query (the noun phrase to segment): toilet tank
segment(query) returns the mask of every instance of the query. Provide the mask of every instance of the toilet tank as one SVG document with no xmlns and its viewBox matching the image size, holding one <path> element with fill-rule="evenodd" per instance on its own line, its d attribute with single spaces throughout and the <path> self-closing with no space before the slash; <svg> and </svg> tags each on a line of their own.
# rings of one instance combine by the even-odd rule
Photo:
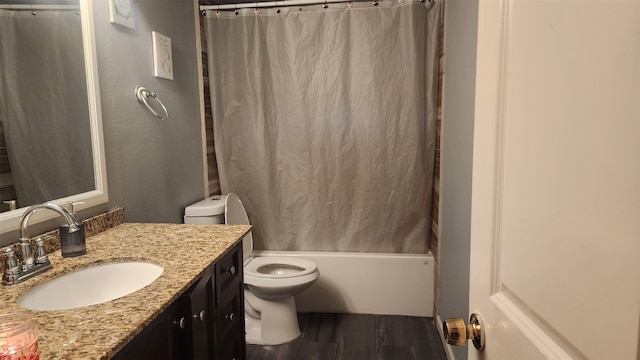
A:
<svg viewBox="0 0 640 360">
<path fill-rule="evenodd" d="M 184 223 L 187 224 L 225 224 L 225 196 L 219 195 L 214 195 L 191 205 L 185 208 Z"/>
</svg>

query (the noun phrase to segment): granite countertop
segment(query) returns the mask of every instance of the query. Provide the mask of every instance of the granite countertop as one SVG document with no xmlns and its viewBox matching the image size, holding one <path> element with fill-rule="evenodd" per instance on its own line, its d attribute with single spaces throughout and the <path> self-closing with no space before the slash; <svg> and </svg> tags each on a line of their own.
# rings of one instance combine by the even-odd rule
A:
<svg viewBox="0 0 640 360">
<path fill-rule="evenodd" d="M 206 268 L 222 256 L 252 228 L 247 225 L 201 225 L 125 223 L 111 229 L 88 238 L 86 243 L 87 255 L 63 259 L 59 250 L 49 254 L 53 269 L 19 284 L 13 285 L 1 285 L 0 303 L 2 307 L 2 313 L 21 312 L 31 315 L 37 327 L 41 359 L 109 359 L 120 350 L 160 313 L 193 284 Z M 152 262 L 163 266 L 164 270 L 161 276 L 151 284 L 138 291 L 118 299 L 104 303 L 76 309 L 53 311 L 33 311 L 22 308 L 15 302 L 18 298 L 40 284 L 66 273 L 99 263 L 131 261 L 131 260 Z"/>
</svg>

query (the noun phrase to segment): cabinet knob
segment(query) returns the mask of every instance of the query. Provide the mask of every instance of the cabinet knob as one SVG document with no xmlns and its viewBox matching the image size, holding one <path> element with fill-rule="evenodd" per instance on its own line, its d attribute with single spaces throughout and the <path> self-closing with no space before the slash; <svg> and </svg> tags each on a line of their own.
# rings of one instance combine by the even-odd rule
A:
<svg viewBox="0 0 640 360">
<path fill-rule="evenodd" d="M 186 318 L 182 317 L 178 320 L 174 320 L 172 323 L 173 326 L 175 327 L 179 327 L 180 329 L 184 329 L 185 327 L 185 319 Z"/>
<path fill-rule="evenodd" d="M 235 275 L 236 271 L 236 267 L 232 265 L 231 267 L 225 268 L 223 272 L 231 275 Z"/>
<path fill-rule="evenodd" d="M 201 310 L 199 313 L 195 313 L 193 314 L 193 318 L 202 321 L 200 322 L 204 322 L 205 318 L 205 310 Z"/>
<path fill-rule="evenodd" d="M 232 311 L 232 313 L 225 315 L 225 319 L 226 319 L 230 321 L 234 321 L 236 317 L 236 316 Z"/>
</svg>

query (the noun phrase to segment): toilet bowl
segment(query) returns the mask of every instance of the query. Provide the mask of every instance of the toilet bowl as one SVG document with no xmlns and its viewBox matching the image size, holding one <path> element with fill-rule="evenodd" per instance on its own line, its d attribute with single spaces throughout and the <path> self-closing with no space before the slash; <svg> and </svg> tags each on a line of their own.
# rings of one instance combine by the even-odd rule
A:
<svg viewBox="0 0 640 360">
<path fill-rule="evenodd" d="M 289 257 L 253 257 L 253 239 L 250 231 L 243 239 L 244 280 L 245 286 L 244 293 L 246 342 L 250 344 L 271 345 L 283 344 L 297 338 L 300 333 L 295 304 L 294 296 L 308 287 L 319 277 L 319 272 L 315 263 L 304 259 Z M 184 220 L 185 224 L 215 224 L 224 223 L 230 225 L 249 224 L 248 216 L 238 196 L 233 193 L 226 195 L 218 195 L 205 199 L 186 208 Z"/>
<path fill-rule="evenodd" d="M 249 261 L 244 268 L 244 277 L 245 283 L 254 294 L 263 299 L 271 300 L 275 300 L 290 296 L 290 294 L 297 294 L 306 288 L 317 279 L 319 275 L 316 264 L 308 260 L 285 257 L 257 257 Z"/>
</svg>

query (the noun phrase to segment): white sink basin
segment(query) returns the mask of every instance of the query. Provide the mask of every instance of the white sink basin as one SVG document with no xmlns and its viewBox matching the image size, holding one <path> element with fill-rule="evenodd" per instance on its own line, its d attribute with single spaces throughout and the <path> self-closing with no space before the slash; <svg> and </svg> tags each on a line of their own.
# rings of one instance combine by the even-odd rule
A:
<svg viewBox="0 0 640 360">
<path fill-rule="evenodd" d="M 18 304 L 27 309 L 44 311 L 73 309 L 108 302 L 132 293 L 155 281 L 163 273 L 163 268 L 156 264 L 144 262 L 123 262 L 121 263 L 110 263 L 92 266 L 61 276 L 36 287 L 18 299 Z"/>
</svg>

